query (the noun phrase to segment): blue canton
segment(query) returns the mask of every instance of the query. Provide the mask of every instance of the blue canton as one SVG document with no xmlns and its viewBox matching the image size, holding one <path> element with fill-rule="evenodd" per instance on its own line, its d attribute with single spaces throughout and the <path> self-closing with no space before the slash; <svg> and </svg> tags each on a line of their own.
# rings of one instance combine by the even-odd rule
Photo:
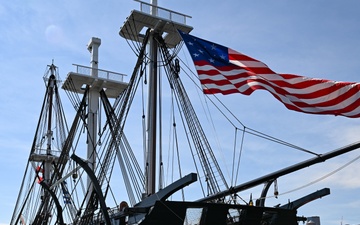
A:
<svg viewBox="0 0 360 225">
<path fill-rule="evenodd" d="M 189 51 L 194 62 L 199 61 L 206 61 L 214 66 L 225 66 L 229 65 L 228 50 L 228 48 L 221 45 L 204 40 L 193 36 L 182 32 L 180 30 L 179 34 L 180 33 Z"/>
</svg>

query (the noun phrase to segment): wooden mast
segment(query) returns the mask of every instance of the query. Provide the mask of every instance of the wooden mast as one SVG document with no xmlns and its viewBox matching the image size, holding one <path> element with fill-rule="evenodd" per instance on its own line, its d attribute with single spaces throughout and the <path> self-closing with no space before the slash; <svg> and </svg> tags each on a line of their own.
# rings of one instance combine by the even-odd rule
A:
<svg viewBox="0 0 360 225">
<path fill-rule="evenodd" d="M 149 71 L 149 88 L 147 118 L 147 134 L 145 158 L 146 184 L 145 183 L 144 197 L 154 194 L 156 191 L 156 154 L 158 145 L 157 140 L 157 112 L 158 86 L 158 45 L 154 38 L 155 35 L 163 35 L 166 45 L 170 48 L 175 47 L 181 40 L 178 30 L 188 33 L 193 29 L 191 26 L 186 25 L 186 18 L 190 18 L 190 16 L 160 7 L 159 8 L 157 0 L 150 0 L 150 3 L 146 3 L 139 0 L 134 0 L 140 3 L 140 11 L 133 10 L 119 31 L 120 36 L 126 39 L 142 43 L 144 36 L 145 38 L 144 31 L 150 29 L 149 46 L 149 56 L 150 60 Z M 169 15 L 165 18 L 161 17 L 162 14 Z M 174 18 L 180 18 L 180 21 L 174 21 Z"/>
<path fill-rule="evenodd" d="M 157 85 L 158 79 L 157 61 L 158 57 L 158 47 L 157 43 L 154 38 L 155 29 L 152 29 L 150 38 L 149 43 L 150 64 L 149 69 L 149 81 L 148 112 L 148 128 L 147 153 L 146 159 L 147 179 L 145 195 L 150 195 L 156 192 L 155 188 L 156 180 L 156 150 L 157 140 L 156 142 L 157 134 L 157 95 L 158 89 Z M 155 17 L 157 16 L 157 0 L 151 0 L 150 14 Z"/>
</svg>

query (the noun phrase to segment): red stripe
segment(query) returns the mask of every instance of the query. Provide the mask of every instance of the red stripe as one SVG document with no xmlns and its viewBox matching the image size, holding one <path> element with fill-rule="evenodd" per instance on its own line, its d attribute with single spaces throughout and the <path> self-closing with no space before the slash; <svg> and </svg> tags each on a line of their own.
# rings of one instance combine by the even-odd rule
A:
<svg viewBox="0 0 360 225">
<path fill-rule="evenodd" d="M 345 113 L 350 112 L 357 108 L 360 104 L 360 100 L 359 98 L 351 104 L 350 105 L 339 110 L 323 110 L 319 109 L 319 111 L 313 112 L 306 112 L 300 108 L 302 107 L 300 106 L 296 106 L 282 102 L 280 98 L 276 95 L 271 93 L 274 97 L 284 104 L 288 109 L 300 112 L 303 112 L 311 114 L 320 114 L 327 115 L 325 114 L 337 115 L 341 115 Z M 240 93 L 237 89 L 233 89 L 227 90 L 226 91 L 214 88 L 210 89 L 204 89 L 204 93 L 207 94 L 215 94 L 220 93 L 224 95 L 236 93 Z M 249 90 L 245 92 L 241 92 L 242 94 L 249 95 L 254 91 L 255 90 L 263 89 L 266 90 L 264 87 L 258 86 L 254 86 L 254 90 L 253 89 L 249 89 Z M 357 112 L 359 113 L 346 117 L 352 118 L 356 118 L 360 117 L 360 112 Z M 314 108 L 316 107 L 312 106 L 310 106 Z"/>
<path fill-rule="evenodd" d="M 271 82 L 261 79 L 248 79 L 244 81 L 236 83 L 231 83 L 228 79 L 214 81 L 210 79 L 202 79 L 201 83 L 206 86 L 206 84 L 214 84 L 220 86 L 227 85 L 231 84 L 239 93 L 238 88 L 243 86 L 250 82 L 254 81 L 272 87 L 276 93 L 284 96 L 288 96 L 290 95 L 298 98 L 304 100 L 317 98 L 325 96 L 337 91 L 345 85 L 343 83 L 338 83 L 332 86 L 312 92 L 299 94 L 291 93 L 282 88 L 275 85 Z M 294 101 L 293 103 L 299 107 L 322 107 L 335 105 L 349 98 L 358 93 L 359 88 L 357 84 L 356 88 L 352 88 L 343 94 L 339 95 L 338 97 L 328 101 L 324 101 L 320 103 L 314 104 L 309 104 L 303 101 Z M 249 95 L 255 90 L 260 89 L 267 89 L 259 85 L 250 86 L 246 91 L 240 92 L 244 94 Z M 318 82 L 307 82 L 310 83 L 318 84 L 319 80 L 317 80 Z M 277 83 L 281 85 L 281 81 Z M 307 87 L 305 84 L 301 86 Z M 228 93 L 230 91 L 225 91 Z"/>
<path fill-rule="evenodd" d="M 301 89 L 324 83 L 329 81 L 328 80 L 308 79 L 304 79 L 302 82 L 294 83 L 287 82 L 286 79 L 298 78 L 301 77 L 296 75 L 282 74 L 275 74 L 279 76 L 279 79 L 284 78 L 286 80 L 272 80 L 267 82 L 266 84 L 270 85 L 275 88 L 278 86 L 282 88 L 280 89 L 286 88 Z M 311 92 L 300 94 L 292 94 L 298 97 L 307 99 L 314 98 L 314 96 L 320 96 L 328 94 L 348 85 L 353 83 L 345 82 L 339 82 L 335 83 L 330 81 L 331 86 L 318 90 Z M 228 76 L 221 74 L 225 78 L 230 81 L 241 78 L 245 78 L 249 76 L 253 76 L 257 74 L 244 72 L 236 75 Z M 216 70 L 202 71 L 204 70 L 198 70 L 199 75 L 200 74 L 215 75 L 219 75 L 219 72 Z M 261 82 L 266 80 L 266 75 L 259 75 L 259 79 L 256 79 L 256 81 Z M 227 68 L 221 67 L 220 70 L 226 70 L 231 71 Z M 218 81 L 213 81 L 220 85 L 222 83 Z M 209 83 L 213 82 L 209 78 Z M 285 92 L 289 94 L 291 93 Z"/>
<path fill-rule="evenodd" d="M 248 56 L 238 52 L 229 48 L 228 49 L 228 54 L 229 60 L 237 60 L 252 61 L 261 62 L 257 60 Z"/>
<path fill-rule="evenodd" d="M 320 107 L 331 107 L 339 104 L 358 94 L 360 89 L 359 84 L 354 85 L 354 83 L 346 82 L 335 82 L 327 80 L 313 79 L 291 74 L 277 74 L 267 67 L 253 67 L 247 66 L 243 67 L 233 64 L 229 66 L 224 66 L 217 68 L 221 71 L 229 72 L 242 69 L 246 71 L 233 75 L 229 76 L 219 73 L 219 71 L 215 69 L 205 71 L 205 70 L 198 69 L 198 74 L 205 74 L 209 76 L 209 78 L 201 78 L 201 85 L 213 84 L 220 88 L 203 89 L 205 94 L 213 94 L 220 93 L 226 95 L 236 93 L 241 93 L 248 96 L 256 90 L 266 90 L 268 89 L 261 84 L 271 87 L 275 93 L 270 92 L 274 97 L 280 101 L 289 109 L 301 112 L 306 112 L 301 108 L 311 108 L 318 110 L 314 112 L 307 112 L 305 113 L 320 114 L 327 114 L 340 115 L 355 110 L 360 104 L 359 96 L 355 101 L 340 109 L 332 110 L 325 110 Z M 249 61 L 260 62 L 243 54 L 237 53 L 235 54 L 229 54 L 229 60 L 236 60 L 246 65 L 252 65 Z M 310 100 L 323 97 L 324 99 L 331 94 L 338 92 L 342 88 L 348 86 L 348 90 L 332 99 L 327 100 L 317 103 L 307 102 Z M 291 104 L 282 101 L 282 99 L 277 95 L 286 96 L 291 96 Z M 195 65 L 199 66 L 212 65 L 205 61 L 196 61 Z M 222 75 L 225 78 L 221 80 L 212 80 L 210 76 Z M 279 80 L 268 80 L 266 77 L 270 75 L 275 75 L 279 76 Z M 223 85 L 233 85 L 233 88 L 226 90 L 220 90 Z M 286 88 L 296 89 L 298 93 L 291 93 L 286 90 Z M 320 84 L 317 90 L 308 90 L 309 88 Z M 236 83 L 232 83 L 234 80 L 243 78 L 247 79 Z M 256 81 L 260 84 L 250 86 L 246 84 Z M 355 115 L 347 117 L 360 117 L 360 111 Z M 303 78 L 302 80 L 294 82 L 293 78 Z M 246 89 L 240 92 L 239 88 L 244 88 Z M 250 76 L 257 76 L 257 78 L 250 78 Z"/>
</svg>

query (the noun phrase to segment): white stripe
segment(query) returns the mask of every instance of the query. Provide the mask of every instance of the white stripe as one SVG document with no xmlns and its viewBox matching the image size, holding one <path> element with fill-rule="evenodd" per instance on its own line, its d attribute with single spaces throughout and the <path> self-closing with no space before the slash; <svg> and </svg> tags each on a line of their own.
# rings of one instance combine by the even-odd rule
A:
<svg viewBox="0 0 360 225">
<path fill-rule="evenodd" d="M 214 75 L 200 74 L 199 72 L 199 80 L 208 79 L 216 81 L 225 80 L 235 84 L 251 79 L 257 80 L 258 79 L 262 79 L 269 82 L 274 86 L 276 86 L 286 91 L 291 94 L 310 94 L 317 91 L 334 86 L 337 82 L 326 82 L 313 85 L 302 89 L 296 88 L 282 87 L 271 82 L 273 81 L 277 81 L 281 80 L 290 84 L 294 84 L 294 82 L 286 82 L 289 81 L 303 81 L 310 80 L 310 78 L 307 79 L 297 78 L 287 80 L 278 75 L 268 74 L 261 74 L 253 76 L 249 76 L 232 80 L 227 79 L 221 75 Z M 353 87 L 359 85 L 359 83 L 355 83 L 350 85 L 345 86 L 333 92 L 319 97 L 305 100 L 310 104 L 316 104 L 332 100 L 336 98 L 340 95 L 344 94 L 349 91 Z M 238 75 L 239 74 L 237 70 L 232 71 L 228 71 L 222 73 L 226 76 L 233 75 Z M 301 101 L 297 97 L 293 96 L 288 96 L 289 99 L 293 99 L 293 101 Z M 211 67 L 221 73 L 223 72 L 213 67 Z M 282 78 L 276 80 L 275 77 Z M 350 98 L 356 98 L 354 95 Z M 355 101 L 356 99 L 352 100 Z M 246 71 L 241 71 L 244 72 Z"/>
<path fill-rule="evenodd" d="M 244 69 L 238 68 L 240 69 L 235 69 L 228 71 L 224 71 L 220 70 L 215 67 L 208 65 L 210 66 L 196 66 L 196 70 L 198 71 L 198 75 L 205 75 L 209 76 L 209 80 L 210 79 L 214 76 L 218 76 L 216 75 L 210 75 L 199 73 L 199 70 L 206 71 L 215 70 L 219 72 L 219 76 L 221 74 L 225 76 L 231 76 L 240 74 L 246 72 L 250 72 Z M 228 79 L 226 78 L 224 77 L 224 79 Z"/>
<path fill-rule="evenodd" d="M 250 82 L 243 85 L 237 90 L 243 93 L 252 87 L 256 85 L 264 87 L 267 90 L 280 98 L 283 103 L 288 105 L 292 105 L 297 108 L 304 112 L 312 113 L 316 113 L 325 111 L 329 111 L 340 110 L 348 106 L 354 102 L 356 100 L 360 98 L 360 94 L 358 93 L 350 98 L 335 105 L 323 107 L 307 107 L 301 108 L 295 105 L 290 99 L 285 96 L 279 94 L 270 86 L 254 81 L 255 82 Z M 222 91 L 226 91 L 231 90 L 237 88 L 235 86 L 230 84 L 228 85 L 220 86 L 213 84 L 207 84 L 204 86 L 208 89 L 218 89 Z M 355 115 L 357 114 L 356 109 L 352 111 L 344 114 L 351 115 Z M 302 100 L 298 100 L 298 102 L 303 102 L 307 103 L 311 105 L 310 101 L 305 100 L 301 101 Z"/>
<path fill-rule="evenodd" d="M 257 61 L 251 61 L 241 60 L 243 61 L 235 60 L 229 60 L 229 62 L 233 64 L 241 67 L 256 68 L 267 68 L 269 67 L 265 64 L 261 62 Z"/>
</svg>

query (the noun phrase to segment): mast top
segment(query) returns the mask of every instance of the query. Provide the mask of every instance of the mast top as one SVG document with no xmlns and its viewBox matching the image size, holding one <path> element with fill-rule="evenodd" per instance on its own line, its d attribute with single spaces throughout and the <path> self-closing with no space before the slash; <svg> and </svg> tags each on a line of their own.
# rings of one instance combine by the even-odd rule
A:
<svg viewBox="0 0 360 225">
<path fill-rule="evenodd" d="M 92 37 L 89 41 L 88 45 L 87 43 L 87 48 L 90 53 L 91 51 L 94 45 L 95 47 L 95 44 L 98 48 L 101 44 L 101 39 L 96 37 Z"/>
<path fill-rule="evenodd" d="M 99 90 L 104 89 L 106 94 L 110 98 L 117 98 L 123 90 L 125 90 L 128 84 L 122 81 L 125 74 L 118 73 L 106 70 L 98 69 L 99 53 L 99 48 L 101 44 L 101 39 L 96 37 L 92 37 L 89 41 L 87 45 L 87 49 L 91 54 L 91 67 L 73 64 L 76 68 L 76 72 L 69 72 L 67 76 L 65 81 L 62 86 L 63 89 L 82 94 L 85 92 L 85 87 L 88 85 L 91 89 L 99 91 Z"/>
<path fill-rule="evenodd" d="M 145 35 L 145 33 L 148 28 L 156 30 L 158 32 L 163 34 L 164 39 L 167 46 L 171 48 L 176 46 L 181 40 L 181 38 L 177 30 L 180 30 L 186 33 L 188 33 L 194 28 L 186 24 L 186 19 L 192 17 L 187 15 L 174 11 L 161 7 L 157 6 L 157 1 L 154 2 L 154 4 L 148 3 L 143 2 L 139 0 L 133 0 L 140 3 L 140 11 L 136 10 L 133 10 L 130 15 L 124 23 L 124 25 L 120 28 L 119 35 L 126 39 L 133 40 L 141 43 Z"/>
</svg>

